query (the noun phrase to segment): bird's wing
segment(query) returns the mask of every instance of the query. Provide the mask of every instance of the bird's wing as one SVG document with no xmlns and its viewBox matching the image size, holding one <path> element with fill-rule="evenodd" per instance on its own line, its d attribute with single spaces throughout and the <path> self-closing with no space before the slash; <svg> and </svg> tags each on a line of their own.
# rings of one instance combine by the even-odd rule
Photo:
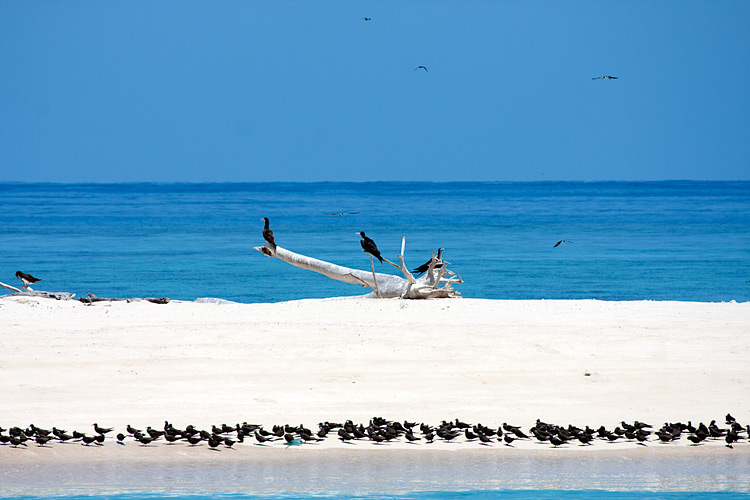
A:
<svg viewBox="0 0 750 500">
<path fill-rule="evenodd" d="M 558 246 L 563 242 L 561 241 L 563 240 L 559 241 L 553 246 L 553 248 Z"/>
</svg>

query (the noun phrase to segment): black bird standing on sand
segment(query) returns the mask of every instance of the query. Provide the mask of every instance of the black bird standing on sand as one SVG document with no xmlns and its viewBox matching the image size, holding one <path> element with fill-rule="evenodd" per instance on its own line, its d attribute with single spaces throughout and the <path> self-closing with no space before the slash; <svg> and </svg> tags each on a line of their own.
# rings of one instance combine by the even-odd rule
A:
<svg viewBox="0 0 750 500">
<path fill-rule="evenodd" d="M 262 220 L 264 221 L 265 225 L 264 224 L 263 236 L 266 242 L 270 244 L 270 245 L 275 251 L 276 246 L 273 233 L 269 227 L 269 219 L 265 217 Z"/>
<path fill-rule="evenodd" d="M 360 232 L 358 233 L 361 237 L 361 246 L 364 251 L 379 259 L 381 264 L 384 262 L 376 245 L 373 240 L 366 236 L 364 232 Z"/>
<path fill-rule="evenodd" d="M 432 258 L 426 262 L 413 270 L 412 272 L 422 274 L 426 272 L 429 268 L 429 266 L 432 261 Z M 436 260 L 435 269 L 443 267 L 442 258 L 442 253 L 445 248 L 439 248 L 437 254 Z"/>
<path fill-rule="evenodd" d="M 23 288 L 27 288 L 29 284 L 33 284 L 42 280 L 35 277 L 29 274 L 23 272 L 19 270 L 15 274 L 16 278 L 24 283 Z"/>
<path fill-rule="evenodd" d="M 95 432 L 102 435 L 112 431 L 114 429 L 112 428 L 105 428 L 99 427 L 97 423 L 94 423 L 93 425 Z"/>
</svg>

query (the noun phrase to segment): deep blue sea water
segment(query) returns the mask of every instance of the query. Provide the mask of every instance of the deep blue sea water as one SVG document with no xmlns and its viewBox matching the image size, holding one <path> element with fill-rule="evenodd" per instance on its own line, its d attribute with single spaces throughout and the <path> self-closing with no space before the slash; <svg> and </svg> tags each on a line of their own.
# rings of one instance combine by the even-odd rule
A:
<svg viewBox="0 0 750 500">
<path fill-rule="evenodd" d="M 405 235 L 407 263 L 415 266 L 425 261 L 436 247 L 446 247 L 444 256 L 466 281 L 457 287 L 465 297 L 501 299 L 562 299 L 724 301 L 750 301 L 750 182 L 678 182 L 413 183 L 211 184 L 0 184 L 0 281 L 13 284 L 15 271 L 21 269 L 44 279 L 37 289 L 114 297 L 166 296 L 189 301 L 199 297 L 218 297 L 241 302 L 272 302 L 304 298 L 363 294 L 362 288 L 339 283 L 261 255 L 252 248 L 263 244 L 261 217 L 269 217 L 278 244 L 290 250 L 351 267 L 369 268 L 369 259 L 360 251 L 358 231 L 364 231 L 375 240 L 384 255 L 394 260 Z M 477 485 L 429 480 L 414 484 L 415 492 L 387 494 L 382 492 L 340 493 L 316 490 L 311 494 L 200 493 L 208 469 L 195 476 L 204 478 L 186 490 L 148 495 L 142 472 L 134 476 L 135 490 L 127 493 L 98 493 L 97 477 L 85 495 L 57 492 L 16 498 L 147 500 L 154 498 L 243 500 L 302 499 L 516 500 L 663 499 L 731 500 L 748 498 L 746 464 L 741 461 L 724 465 L 691 463 L 649 475 L 650 467 L 639 468 L 642 477 L 606 469 L 591 490 L 581 483 L 569 488 L 563 478 L 577 475 L 558 466 L 526 469 L 514 461 L 504 464 L 491 478 L 507 485 L 502 475 L 512 466 L 534 478 L 505 489 L 470 489 Z M 256 479 L 267 484 L 287 484 L 277 471 L 232 470 L 211 479 L 214 486 L 247 478 L 256 492 Z M 24 489 L 4 489 L 3 483 L 18 477 L 18 471 L 0 477 L 0 496 L 13 496 Z M 687 478 L 697 478 L 686 491 L 678 491 Z M 527 489 L 546 479 L 554 480 L 542 489 Z M 324 214 L 339 211 L 360 212 L 342 217 Z M 570 242 L 553 249 L 554 242 L 564 239 Z M 741 492 L 702 490 L 739 488 Z M 675 482 L 674 469 L 685 475 Z M 90 485 L 75 478 L 71 484 Z M 452 490 L 429 491 L 430 486 Z M 598 489 L 613 484 L 614 491 Z M 48 489 L 61 482 L 53 478 Z"/>
<path fill-rule="evenodd" d="M 361 252 L 357 232 L 364 231 L 375 240 L 384 255 L 394 260 L 405 235 L 407 264 L 416 266 L 427 260 L 434 249 L 445 246 L 444 257 L 466 282 L 457 287 L 465 297 L 501 299 L 561 299 L 727 301 L 750 301 L 750 182 L 664 182 L 419 183 L 110 184 L 30 184 L 0 183 L 0 282 L 15 282 L 14 271 L 22 270 L 45 280 L 36 289 L 113 297 L 167 296 L 173 299 L 192 300 L 199 297 L 216 297 L 243 302 L 272 302 L 303 298 L 365 294 L 360 287 L 340 283 L 262 255 L 252 248 L 263 244 L 261 217 L 269 217 L 278 244 L 290 250 L 351 267 L 369 269 L 369 258 Z M 357 215 L 327 216 L 326 212 L 357 211 Z M 377 265 L 387 272 L 396 271 L 393 267 Z M 553 249 L 555 241 L 571 241 Z"/>
</svg>

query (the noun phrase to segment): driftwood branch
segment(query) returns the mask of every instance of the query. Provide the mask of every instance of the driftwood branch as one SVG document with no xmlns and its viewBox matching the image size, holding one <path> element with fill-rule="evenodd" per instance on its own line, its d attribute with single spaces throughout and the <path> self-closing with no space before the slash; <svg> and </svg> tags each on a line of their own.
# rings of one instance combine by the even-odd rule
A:
<svg viewBox="0 0 750 500">
<path fill-rule="evenodd" d="M 55 292 L 37 291 L 27 287 L 20 289 L 10 285 L 0 282 L 0 286 L 16 293 L 10 295 L 13 296 L 25 296 L 32 297 L 53 298 L 57 300 L 70 300 L 75 297 L 75 293 L 63 292 Z"/>
<path fill-rule="evenodd" d="M 83 297 L 79 298 L 79 301 L 89 305 L 95 302 L 102 302 L 106 301 L 110 302 L 115 301 L 124 301 L 128 302 L 139 301 L 146 301 L 157 304 L 166 304 L 170 302 L 170 299 L 167 297 L 155 298 L 132 298 L 128 299 L 116 298 L 105 298 L 99 297 L 91 293 L 87 293 L 87 297 Z"/>
<path fill-rule="evenodd" d="M 359 281 L 362 286 L 370 288 L 374 292 L 376 292 L 376 288 L 372 286 L 368 283 L 363 280 L 362 280 L 356 276 L 350 274 L 347 276 L 351 276 L 354 280 Z"/>
<path fill-rule="evenodd" d="M 405 277 L 382 273 L 376 273 L 374 269 L 374 263 L 371 263 L 371 272 L 341 266 L 293 252 L 277 245 L 273 248 L 267 244 L 254 249 L 270 257 L 274 257 L 294 266 L 322 274 L 332 279 L 344 282 L 368 287 L 373 290 L 375 295 L 385 298 L 404 298 L 413 299 L 451 297 L 457 297 L 461 294 L 453 289 L 451 285 L 462 282 L 456 274 L 444 268 L 446 263 L 440 268 L 441 273 L 437 275 L 434 253 L 432 267 L 421 278 L 415 278 L 409 271 L 403 259 L 403 243 L 402 252 L 399 256 L 400 266 L 384 258 L 384 260 L 400 270 Z"/>
<path fill-rule="evenodd" d="M 25 290 L 9 295 L 12 296 L 29 297 L 33 297 L 50 298 L 58 300 L 71 300 L 75 298 L 75 294 L 68 292 L 51 292 L 32 290 Z"/>
<path fill-rule="evenodd" d="M 0 282 L 0 287 L 2 287 L 8 289 L 17 293 L 21 293 L 23 291 L 19 289 L 11 285 L 10 285 Z"/>
</svg>

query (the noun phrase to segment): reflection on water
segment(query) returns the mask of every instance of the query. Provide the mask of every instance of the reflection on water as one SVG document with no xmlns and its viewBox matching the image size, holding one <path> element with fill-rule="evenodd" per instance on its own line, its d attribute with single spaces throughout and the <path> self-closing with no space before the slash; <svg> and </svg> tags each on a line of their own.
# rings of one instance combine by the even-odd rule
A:
<svg viewBox="0 0 750 500">
<path fill-rule="evenodd" d="M 623 456 L 590 454 L 585 456 L 462 452 L 427 452 L 381 451 L 374 453 L 351 451 L 321 452 L 276 457 L 254 456 L 242 460 L 180 461 L 153 463 L 134 462 L 118 463 L 113 462 L 65 464 L 0 465 L 0 496 L 138 493 L 203 494 L 236 493 L 244 494 L 365 495 L 425 491 L 514 490 L 717 491 L 750 492 L 750 453 L 722 453 L 692 456 Z"/>
</svg>

